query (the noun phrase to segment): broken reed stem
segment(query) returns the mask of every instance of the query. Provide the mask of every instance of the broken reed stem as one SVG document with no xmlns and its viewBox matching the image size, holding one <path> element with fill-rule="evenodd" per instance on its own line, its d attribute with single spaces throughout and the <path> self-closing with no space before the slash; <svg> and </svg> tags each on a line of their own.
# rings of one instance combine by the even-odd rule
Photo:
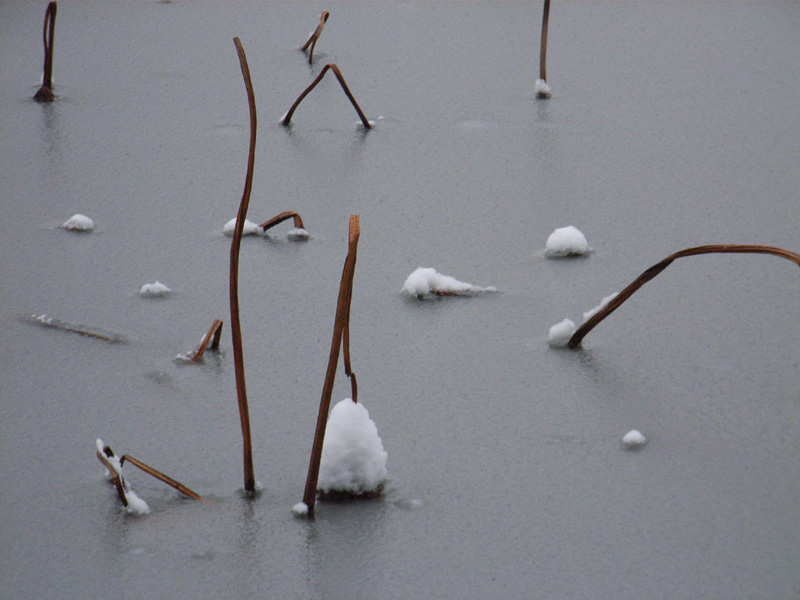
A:
<svg viewBox="0 0 800 600">
<path fill-rule="evenodd" d="M 109 446 L 105 446 L 102 453 L 98 450 L 96 454 L 97 457 L 106 468 L 116 489 L 118 495 L 124 507 L 128 507 L 128 502 L 124 490 L 124 485 L 121 474 L 117 471 L 107 458 L 116 456 L 115 455 Z"/>
<path fill-rule="evenodd" d="M 545 81 L 547 80 L 546 73 L 546 60 L 547 40 L 550 4 L 550 0 L 544 0 L 544 4 L 542 24 L 541 40 L 540 47 L 540 71 L 539 78 Z"/>
<path fill-rule="evenodd" d="M 203 355 L 210 342 L 211 344 L 211 349 L 218 350 L 222 330 L 223 322 L 218 319 L 214 319 L 211 326 L 192 356 L 192 361 L 198 361 Z"/>
<path fill-rule="evenodd" d="M 333 63 L 328 63 L 321 71 L 314 81 L 303 91 L 283 118 L 281 122 L 284 126 L 288 126 L 291 121 L 292 116 L 297 107 L 308 94 L 321 80 L 329 69 L 333 71 L 337 78 L 342 88 L 354 107 L 365 129 L 371 129 L 371 125 L 359 106 L 349 89 L 337 65 Z"/>
<path fill-rule="evenodd" d="M 328 11 L 323 11 L 320 16 L 320 22 L 316 29 L 300 50 L 304 51 L 310 47 L 308 62 L 312 65 L 313 54 L 316 42 L 321 34 L 325 23 L 326 23 L 329 17 Z"/>
<path fill-rule="evenodd" d="M 304 229 L 304 225 L 301 216 L 293 211 L 284 211 L 260 225 L 261 228 L 265 231 L 286 220 L 293 217 L 294 226 L 297 228 Z"/>
<path fill-rule="evenodd" d="M 53 61 L 55 20 L 57 11 L 57 2 L 53 1 L 48 4 L 45 15 L 43 30 L 44 54 L 43 79 L 41 88 L 35 93 L 34 100 L 44 102 L 54 101 L 55 95 L 52 91 L 52 75 Z"/>
<path fill-rule="evenodd" d="M 128 455 L 123 455 L 120 460 L 121 466 L 126 460 L 143 471 L 169 485 L 188 497 L 199 500 L 204 500 L 201 496 L 182 484 L 140 461 Z"/>
<path fill-rule="evenodd" d="M 350 215 L 349 226 L 349 245 L 341 280 L 337 305 L 336 316 L 328 365 L 321 400 L 303 500 L 308 508 L 309 513 L 313 513 L 316 499 L 319 470 L 323 445 L 334 381 L 337 368 L 340 348 L 342 344 L 343 332 L 348 329 L 349 310 L 352 293 L 352 287 L 357 251 L 357 246 L 360 234 L 359 215 Z M 347 353 L 349 353 L 349 340 Z"/>
<path fill-rule="evenodd" d="M 243 440 L 244 488 L 247 492 L 255 492 L 249 413 L 246 393 L 241 328 L 239 317 L 238 286 L 238 266 L 240 245 L 251 193 L 254 168 L 257 122 L 254 94 L 250 76 L 249 68 L 243 47 L 238 37 L 234 37 L 234 43 L 236 47 L 245 84 L 248 99 L 250 119 L 250 141 L 247 171 L 245 185 L 237 216 L 237 220 L 231 245 L 229 293 L 230 297 L 231 325 L 237 394 Z"/>
<path fill-rule="evenodd" d="M 568 347 L 573 349 L 580 346 L 582 339 L 598 324 L 615 310 L 641 287 L 660 273 L 677 258 L 696 255 L 714 253 L 749 253 L 774 255 L 791 261 L 800 266 L 800 255 L 790 251 L 779 248 L 759 245 L 704 245 L 706 246 L 693 247 L 682 250 L 671 255 L 646 270 L 634 281 L 623 290 L 605 307 L 581 325 L 569 340 Z"/>
</svg>

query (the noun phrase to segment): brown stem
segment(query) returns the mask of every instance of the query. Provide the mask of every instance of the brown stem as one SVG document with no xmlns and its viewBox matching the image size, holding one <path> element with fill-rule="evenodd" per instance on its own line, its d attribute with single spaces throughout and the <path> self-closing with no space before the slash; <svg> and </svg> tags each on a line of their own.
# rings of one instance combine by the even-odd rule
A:
<svg viewBox="0 0 800 600">
<path fill-rule="evenodd" d="M 345 93 L 351 102 L 360 118 L 365 129 L 371 129 L 371 125 L 359 106 L 349 89 L 337 65 L 332 63 L 326 65 L 312 83 L 303 91 L 283 118 L 281 122 L 285 127 L 290 124 L 293 113 L 301 102 L 316 86 L 321 80 L 329 69 L 333 71 Z"/>
<path fill-rule="evenodd" d="M 144 463 L 128 455 L 123 455 L 120 460 L 120 464 L 124 464 L 125 459 L 140 469 L 174 488 L 183 494 L 191 498 L 200 500 L 204 499 L 202 497 L 187 487 Z"/>
<path fill-rule="evenodd" d="M 790 251 L 779 248 L 759 245 L 707 245 L 696 247 L 688 248 L 672 254 L 646 270 L 635 280 L 623 290 L 606 306 L 585 322 L 579 327 L 568 342 L 568 347 L 573 349 L 580 346 L 582 339 L 598 324 L 615 310 L 641 287 L 660 273 L 677 258 L 696 255 L 714 253 L 745 253 L 768 254 L 787 259 L 800 266 L 800 255 Z"/>
<path fill-rule="evenodd" d="M 57 11 L 57 2 L 50 2 L 47 7 L 44 22 L 43 32 L 44 52 L 43 80 L 42 85 L 33 98 L 38 101 L 54 101 L 55 95 L 52 91 L 52 73 L 53 61 L 55 20 Z"/>
<path fill-rule="evenodd" d="M 210 342 L 212 349 L 218 349 L 223 323 L 220 319 L 214 319 L 211 326 L 192 356 L 192 361 L 198 361 L 203 355 Z"/>
<path fill-rule="evenodd" d="M 294 226 L 297 228 L 304 228 L 303 221 L 299 214 L 293 211 L 284 211 L 260 225 L 261 228 L 265 231 L 282 222 L 291 218 L 293 218 Z"/>
<path fill-rule="evenodd" d="M 333 335 L 328 366 L 322 394 L 303 501 L 308 508 L 309 512 L 313 514 L 317 490 L 317 486 L 322 450 L 328 415 L 343 333 L 346 328 L 352 291 L 352 284 L 356 260 L 357 246 L 360 234 L 359 215 L 350 215 L 349 226 L 349 246 L 341 280 Z"/>
<path fill-rule="evenodd" d="M 301 50 L 304 51 L 310 46 L 308 63 L 312 63 L 314 49 L 317 41 L 322 32 L 323 28 L 329 17 L 328 11 L 323 11 L 320 16 L 320 20 L 319 24 L 314 32 L 302 47 Z"/>
<path fill-rule="evenodd" d="M 97 457 L 106 468 L 116 489 L 119 498 L 123 505 L 123 506 L 128 507 L 128 502 L 124 490 L 124 483 L 121 475 L 108 459 L 115 456 L 113 452 L 109 446 L 104 446 L 102 454 L 99 449 L 96 453 Z"/>
<path fill-rule="evenodd" d="M 230 282 L 229 286 L 231 318 L 231 332 L 232 336 L 237 394 L 243 440 L 244 486 L 246 491 L 253 492 L 255 488 L 250 430 L 249 412 L 246 393 L 241 328 L 239 317 L 238 286 L 238 268 L 240 244 L 251 193 L 254 168 L 257 122 L 254 94 L 250 76 L 249 68 L 243 47 L 238 37 L 233 37 L 239 59 L 247 93 L 250 117 L 250 142 L 247 171 L 245 185 L 237 216 L 237 220 L 231 245 L 230 262 Z"/>
<path fill-rule="evenodd" d="M 544 4 L 542 24 L 540 51 L 540 79 L 546 82 L 546 60 L 547 40 L 550 4 L 550 0 L 544 0 Z"/>
</svg>

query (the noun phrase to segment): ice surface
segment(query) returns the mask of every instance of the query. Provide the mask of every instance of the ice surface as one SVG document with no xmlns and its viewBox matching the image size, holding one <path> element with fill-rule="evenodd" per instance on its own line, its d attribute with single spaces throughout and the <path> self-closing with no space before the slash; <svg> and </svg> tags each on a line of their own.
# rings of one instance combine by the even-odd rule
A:
<svg viewBox="0 0 800 600">
<path fill-rule="evenodd" d="M 588 253 L 590 249 L 587 241 L 583 233 L 575 227 L 570 225 L 562 228 L 558 228 L 551 233 L 546 242 L 545 253 L 546 257 L 560 257 L 580 255 Z"/>
<path fill-rule="evenodd" d="M 566 347 L 570 339 L 576 330 L 575 323 L 566 317 L 563 321 L 552 326 L 549 330 L 548 343 L 551 347 L 558 348 Z"/>
<path fill-rule="evenodd" d="M 380 491 L 387 477 L 386 461 L 387 456 L 375 424 L 370 418 L 367 409 L 361 404 L 347 398 L 336 404 L 329 415 L 323 447 L 317 489 L 323 493 L 334 492 L 352 493 L 356 495 Z"/>
<path fill-rule="evenodd" d="M 583 321 L 586 322 L 592 317 L 603 309 L 613 300 L 617 297 L 618 293 L 616 292 L 608 296 L 604 297 L 599 305 L 593 308 L 588 311 L 583 313 Z"/>
<path fill-rule="evenodd" d="M 292 241 L 304 241 L 309 239 L 309 233 L 303 228 L 295 228 L 290 229 L 287 233 L 287 238 Z"/>
<path fill-rule="evenodd" d="M 144 297 L 163 297 L 169 295 L 172 290 L 158 280 L 154 283 L 143 285 L 140 291 L 140 295 Z"/>
<path fill-rule="evenodd" d="M 623 436 L 622 441 L 625 446 L 629 448 L 637 448 L 643 446 L 647 441 L 646 437 L 639 431 L 635 429 L 628 432 Z"/>
<path fill-rule="evenodd" d="M 473 295 L 486 292 L 497 292 L 496 287 L 482 287 L 459 281 L 450 276 L 440 274 L 433 268 L 420 268 L 410 274 L 401 289 L 401 293 L 422 298 L 427 295 L 435 294 L 442 295 Z"/>
<path fill-rule="evenodd" d="M 92 231 L 95 225 L 92 219 L 80 213 L 74 215 L 62 224 L 62 228 L 74 231 Z"/>
<path fill-rule="evenodd" d="M 259 225 L 247 219 L 245 219 L 242 235 L 264 235 L 264 230 Z M 237 219 L 234 217 L 225 224 L 223 228 L 223 233 L 226 235 L 233 236 Z"/>
<path fill-rule="evenodd" d="M 537 97 L 542 98 L 550 98 L 552 95 L 551 89 L 544 79 L 537 79 L 535 86 L 535 92 Z"/>
</svg>

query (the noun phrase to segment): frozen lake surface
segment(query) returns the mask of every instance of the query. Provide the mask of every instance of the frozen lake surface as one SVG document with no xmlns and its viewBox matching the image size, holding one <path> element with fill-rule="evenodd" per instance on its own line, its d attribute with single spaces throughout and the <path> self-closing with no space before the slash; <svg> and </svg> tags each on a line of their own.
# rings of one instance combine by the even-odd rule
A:
<svg viewBox="0 0 800 600">
<path fill-rule="evenodd" d="M 44 3 L 0 1 L 0 292 L 2 401 L 0 405 L 0 597 L 11 599 L 109 598 L 530 598 L 799 599 L 800 586 L 800 270 L 769 255 L 712 255 L 680 259 L 587 336 L 580 351 L 550 349 L 547 330 L 565 318 L 575 320 L 673 251 L 704 244 L 766 244 L 800 252 L 800 4 L 793 2 L 555 2 L 551 8 L 547 59 L 551 100 L 536 100 L 541 2 L 62 2 L 55 26 L 55 103 L 32 102 L 41 71 Z M 350 213 L 360 215 L 361 231 L 351 313 L 351 349 L 360 395 L 388 453 L 388 481 L 381 498 L 355 503 L 318 502 L 314 521 L 292 515 L 302 496 L 330 343 Z M 302 214 L 309 241 L 287 241 L 288 223 L 241 242 L 240 301 L 256 478 L 264 488 L 254 500 L 242 493 L 241 448 L 228 308 L 229 238 L 221 229 L 236 214 L 245 178 L 249 133 L 248 108 L 233 37 L 246 49 L 260 120 L 249 219 L 258 224 L 287 209 Z M 126 464 L 127 479 L 152 512 L 138 517 L 124 513 L 95 456 L 96 438 L 155 467 L 213 501 L 193 501 Z M 407 299 L 399 289 L 418 266 L 498 291 L 469 298 Z M 359 130 L 357 116 L 330 73 L 299 107 L 288 130 L 277 122 L 326 63 L 336 63 L 375 129 Z M 570 224 L 585 234 L 592 252 L 577 259 L 545 258 L 548 234 Z M 221 349 L 192 366 L 173 360 L 195 347 L 215 317 L 224 321 Z M 331 11 L 310 67 L 299 49 L 324 10 Z M 42 325 L 35 314 L 113 337 L 115 344 Z M 69 232 L 60 225 L 77 213 L 93 219 L 92 232 Z M 156 281 L 172 290 L 166 297 L 142 298 L 140 288 Z M 631 451 L 621 438 L 635 428 L 648 443 Z M 350 396 L 341 368 L 332 401 Z"/>
</svg>

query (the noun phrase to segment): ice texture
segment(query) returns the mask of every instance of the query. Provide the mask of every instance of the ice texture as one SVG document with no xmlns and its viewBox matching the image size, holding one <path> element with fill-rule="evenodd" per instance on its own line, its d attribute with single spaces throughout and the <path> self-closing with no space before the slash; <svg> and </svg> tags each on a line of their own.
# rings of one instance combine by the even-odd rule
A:
<svg viewBox="0 0 800 600">
<path fill-rule="evenodd" d="M 588 253 L 590 249 L 587 241 L 583 233 L 575 227 L 571 225 L 562 228 L 558 228 L 551 233 L 546 242 L 545 253 L 546 257 L 561 257 L 581 255 Z"/>
<path fill-rule="evenodd" d="M 93 230 L 95 225 L 92 219 L 80 213 L 74 215 L 62 224 L 62 228 L 74 231 L 89 231 Z"/>
<path fill-rule="evenodd" d="M 432 268 L 425 268 L 419 267 L 408 276 L 402 288 L 400 293 L 421 298 L 431 294 L 444 295 L 473 295 L 488 292 L 497 292 L 497 287 L 482 287 L 459 281 L 450 276 L 441 274 Z"/>
<path fill-rule="evenodd" d="M 552 326 L 549 330 L 548 343 L 551 347 L 558 348 L 566 347 L 570 339 L 576 330 L 575 323 L 566 317 L 563 321 Z"/>
</svg>

